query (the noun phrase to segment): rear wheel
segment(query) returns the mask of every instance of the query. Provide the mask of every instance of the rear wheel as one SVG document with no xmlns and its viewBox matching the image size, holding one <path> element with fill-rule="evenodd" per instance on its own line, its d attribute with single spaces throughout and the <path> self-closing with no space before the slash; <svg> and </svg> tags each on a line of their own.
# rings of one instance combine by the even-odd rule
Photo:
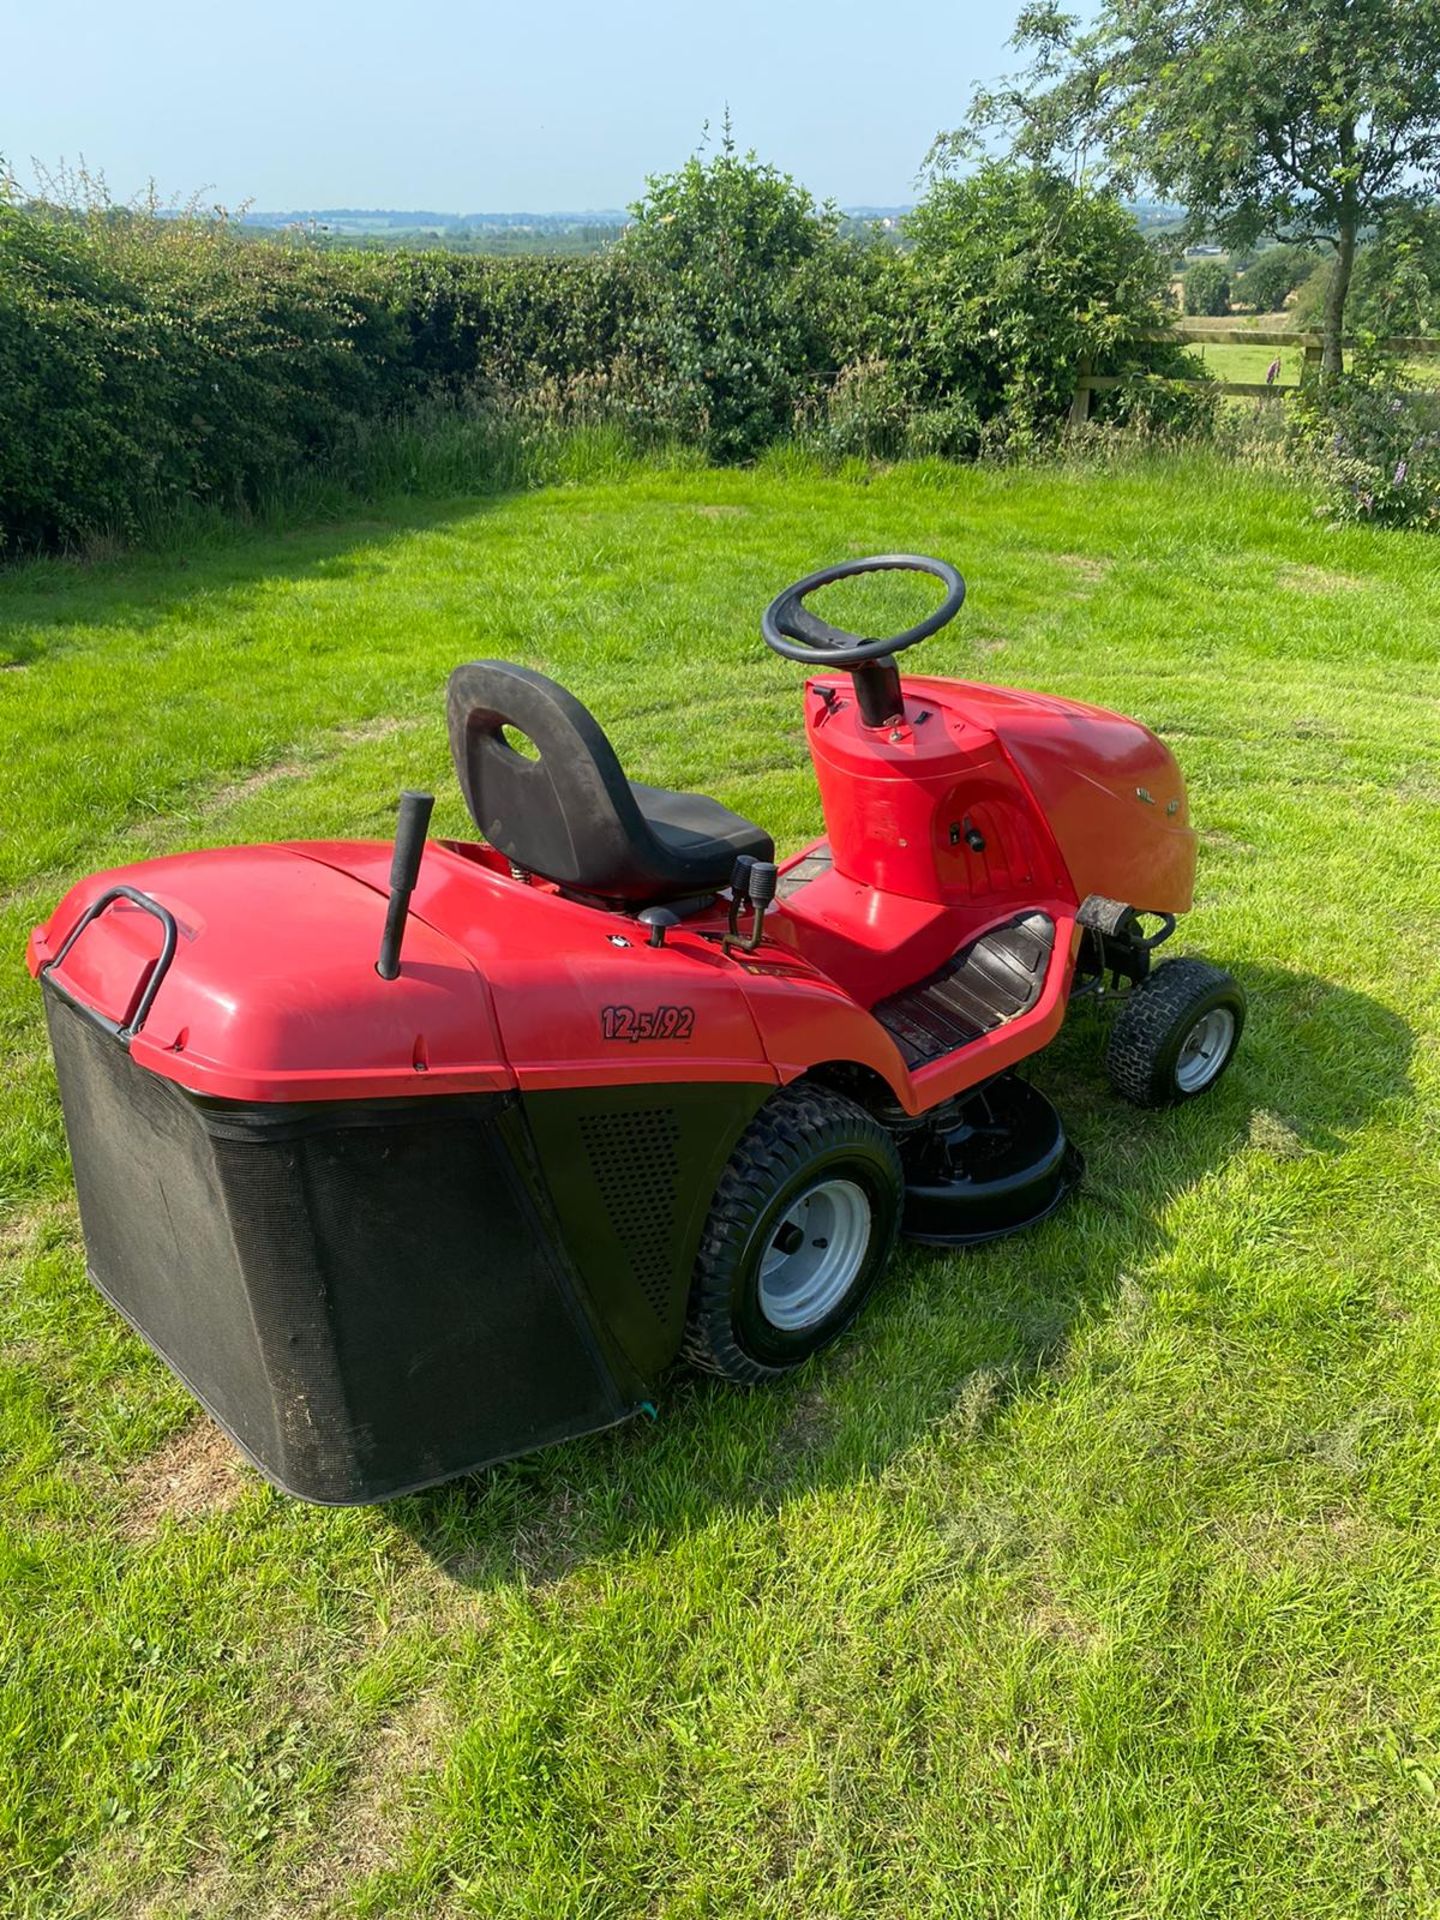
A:
<svg viewBox="0 0 1440 1920">
<path fill-rule="evenodd" d="M 1193 1098 L 1215 1085 L 1233 1058 L 1245 1022 L 1246 1000 L 1243 988 L 1230 974 L 1206 962 L 1188 957 L 1166 961 L 1125 995 L 1111 1030 L 1105 1058 L 1106 1071 L 1117 1091 L 1136 1104 L 1157 1109 Z"/>
<path fill-rule="evenodd" d="M 888 1262 L 899 1227 L 905 1183 L 898 1152 L 888 1131 L 857 1103 L 828 1089 L 796 1085 L 772 1096 L 748 1129 L 722 1175 L 697 1257 L 682 1351 L 694 1364 L 734 1380 L 751 1383 L 783 1375 L 834 1339 L 852 1319 Z"/>
</svg>

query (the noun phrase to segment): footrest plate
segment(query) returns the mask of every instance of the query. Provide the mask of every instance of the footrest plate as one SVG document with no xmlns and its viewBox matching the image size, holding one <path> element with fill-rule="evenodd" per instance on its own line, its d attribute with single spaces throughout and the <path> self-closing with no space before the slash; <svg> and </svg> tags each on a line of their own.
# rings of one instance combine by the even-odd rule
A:
<svg viewBox="0 0 1440 1920">
<path fill-rule="evenodd" d="M 940 970 L 921 983 L 878 1003 L 872 1012 L 894 1039 L 906 1063 L 911 1068 L 928 1065 L 1033 1008 L 1040 998 L 1054 945 L 1055 925 L 1049 915 L 1037 909 L 993 928 L 955 954 Z"/>
</svg>

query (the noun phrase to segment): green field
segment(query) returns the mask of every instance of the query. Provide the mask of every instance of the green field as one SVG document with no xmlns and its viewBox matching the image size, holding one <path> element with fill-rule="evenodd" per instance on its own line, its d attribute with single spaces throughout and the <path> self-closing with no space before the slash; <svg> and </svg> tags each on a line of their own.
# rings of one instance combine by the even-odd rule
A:
<svg viewBox="0 0 1440 1920">
<path fill-rule="evenodd" d="M 1440 567 L 1433 538 L 1322 527 L 1300 495 L 1202 457 L 1099 473 L 922 467 L 828 478 L 777 462 L 756 472 L 651 472 L 490 501 L 407 501 L 343 523 L 83 566 L 51 561 L 1 575 L 0 1019 L 6 1083 L 0 1219 L 0 1913 L 19 1916 L 404 1915 L 1093 1919 L 1440 1915 L 1440 831 Z M 1033 1234 L 966 1257 L 908 1251 L 851 1336 L 787 1388 L 750 1395 L 678 1372 L 658 1395 L 658 1416 L 376 1510 L 320 1511 L 279 1497 L 243 1466 L 87 1285 L 38 1001 L 19 961 L 27 931 L 74 875 L 146 853 L 251 838 L 385 832 L 400 784 L 434 785 L 440 833 L 465 827 L 446 756 L 441 687 L 458 659 L 509 654 L 559 674 L 597 709 L 636 778 L 712 790 L 793 847 L 821 827 L 801 734 L 800 674 L 762 650 L 756 617 L 778 586 L 826 560 L 895 547 L 953 556 L 972 588 L 961 620 L 925 650 L 924 666 L 1094 699 L 1143 716 L 1181 755 L 1203 841 L 1198 905 L 1182 941 L 1236 969 L 1252 997 L 1243 1055 L 1213 1098 L 1168 1117 L 1124 1109 L 1102 1089 L 1094 1016 L 1077 1019 L 1037 1070 L 1089 1160 L 1082 1194 Z"/>
<path fill-rule="evenodd" d="M 1189 348 L 1201 361 L 1208 373 L 1218 380 L 1242 382 L 1264 382 L 1269 368 L 1277 356 L 1281 361 L 1280 385 L 1297 385 L 1301 374 L 1304 349 L 1300 346 L 1280 347 L 1225 343 L 1191 342 Z"/>
<path fill-rule="evenodd" d="M 1270 366 L 1277 357 L 1282 361 L 1278 384 L 1288 386 L 1299 384 L 1305 351 L 1301 344 L 1279 346 L 1190 340 L 1188 349 L 1200 359 L 1208 373 L 1218 380 L 1248 383 L 1264 383 Z M 1440 355 L 1421 355 L 1404 363 L 1404 376 L 1421 385 L 1440 385 Z M 1248 324 L 1243 316 L 1229 316 L 1210 322 L 1188 318 L 1184 326 L 1199 329 L 1210 325 L 1233 328 Z M 1263 330 L 1276 331 L 1288 324 L 1285 315 L 1259 315 L 1253 323 Z M 1352 356 L 1347 352 L 1346 365 L 1350 367 Z"/>
</svg>

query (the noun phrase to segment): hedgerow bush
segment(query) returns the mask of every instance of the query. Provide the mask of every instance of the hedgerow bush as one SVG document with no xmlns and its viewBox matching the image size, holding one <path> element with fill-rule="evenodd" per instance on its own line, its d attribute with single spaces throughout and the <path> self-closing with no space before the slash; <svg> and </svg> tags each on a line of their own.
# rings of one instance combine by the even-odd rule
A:
<svg viewBox="0 0 1440 1920">
<path fill-rule="evenodd" d="M 328 250 L 250 237 L 222 218 L 169 220 L 95 204 L 81 214 L 0 200 L 0 549 L 73 543 L 100 529 L 130 535 L 184 506 L 253 504 L 295 473 L 352 472 L 363 446 L 390 472 L 374 423 L 404 420 L 396 447 L 445 401 L 490 409 L 527 432 L 578 426 L 685 443 L 712 460 L 746 459 L 798 430 L 816 449 L 843 457 L 1026 451 L 1060 432 L 1079 373 L 1177 372 L 1192 366 L 1175 347 L 1134 338 L 1167 318 L 1164 264 L 1116 201 L 1043 174 L 998 164 L 935 186 L 910 222 L 906 248 L 839 239 L 837 218 L 788 177 L 736 151 L 728 133 L 718 152 L 652 181 L 621 244 L 602 256 L 555 260 Z M 1176 390 L 1127 387 L 1101 400 L 1101 415 L 1194 424 L 1204 407 Z M 515 445 L 472 426 L 454 441 L 467 473 L 482 448 Z"/>
<path fill-rule="evenodd" d="M 586 389 L 612 387 L 638 332 L 644 277 L 623 259 L 523 260 L 328 252 L 252 240 L 222 221 L 162 220 L 105 209 L 80 217 L 59 217 L 0 203 L 0 550 L 58 544 L 103 528 L 126 535 L 184 503 L 246 504 L 298 468 L 354 444 L 354 427 L 435 397 L 546 398 L 558 414 L 578 411 Z"/>
<path fill-rule="evenodd" d="M 348 420 L 399 404 L 410 390 L 402 322 L 381 292 L 335 258 L 244 243 L 215 223 L 46 219 L 0 205 L 0 542 L 19 546 L 64 540 L 101 527 L 131 533 L 143 517 L 187 500 L 240 500 L 331 442 Z"/>
<path fill-rule="evenodd" d="M 376 291 L 400 325 L 407 366 L 427 391 L 462 392 L 485 386 L 512 394 L 549 382 L 563 391 L 569 383 L 597 376 L 635 353 L 653 296 L 648 277 L 622 252 L 571 258 L 492 258 L 429 252 L 329 256 L 353 265 Z"/>
<path fill-rule="evenodd" d="M 836 291 L 847 255 L 837 244 L 838 214 L 818 207 L 790 177 L 737 152 L 727 129 L 721 149 L 708 161 L 696 155 L 677 173 L 653 177 L 620 246 L 624 259 L 643 275 L 648 294 L 634 329 L 638 358 L 653 373 L 652 404 L 656 417 L 703 442 L 717 459 L 750 458 L 790 428 L 821 375 L 836 362 Z"/>
<path fill-rule="evenodd" d="M 1114 196 L 1082 190 L 1059 176 L 996 162 L 963 179 L 939 181 L 906 223 L 913 250 L 895 259 L 885 304 L 889 357 L 902 371 L 915 414 L 906 439 L 913 450 L 962 456 L 992 447 L 1022 452 L 1053 436 L 1069 410 L 1080 372 L 1121 377 L 1153 375 L 1195 377 L 1200 367 L 1175 344 L 1137 339 L 1144 330 L 1164 329 L 1172 320 L 1166 263 Z M 1123 421 L 1139 410 L 1156 423 L 1191 427 L 1206 417 L 1208 401 L 1182 389 L 1147 388 L 1137 383 L 1097 397 L 1097 417 Z"/>
</svg>

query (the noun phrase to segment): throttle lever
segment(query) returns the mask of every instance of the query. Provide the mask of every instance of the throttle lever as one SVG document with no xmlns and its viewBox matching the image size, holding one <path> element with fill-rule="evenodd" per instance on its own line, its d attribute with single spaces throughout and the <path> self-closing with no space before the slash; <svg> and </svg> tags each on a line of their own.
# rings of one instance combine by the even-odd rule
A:
<svg viewBox="0 0 1440 1920">
<path fill-rule="evenodd" d="M 728 930 L 722 939 L 722 949 L 728 952 L 733 946 L 744 952 L 754 952 L 762 941 L 766 912 L 775 899 L 778 882 L 778 867 L 773 863 L 742 855 L 737 860 L 732 876 L 732 893 Z M 750 905 L 753 917 L 750 932 L 743 936 L 739 933 L 739 918 L 743 903 Z"/>
</svg>

